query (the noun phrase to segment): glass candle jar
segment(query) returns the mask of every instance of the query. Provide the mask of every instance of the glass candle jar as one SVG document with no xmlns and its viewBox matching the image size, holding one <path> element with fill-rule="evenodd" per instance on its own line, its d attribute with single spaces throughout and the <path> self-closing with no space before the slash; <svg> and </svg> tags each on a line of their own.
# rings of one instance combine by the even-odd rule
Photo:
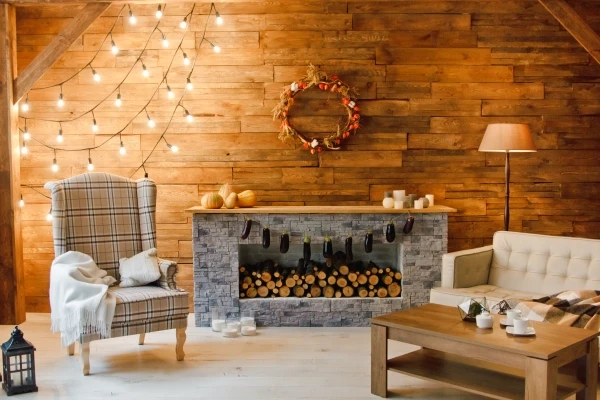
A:
<svg viewBox="0 0 600 400">
<path fill-rule="evenodd" d="M 212 309 L 212 315 L 211 326 L 213 331 L 217 332 L 221 332 L 222 330 L 226 325 L 225 311 L 224 309 L 219 307 L 216 307 Z"/>
</svg>

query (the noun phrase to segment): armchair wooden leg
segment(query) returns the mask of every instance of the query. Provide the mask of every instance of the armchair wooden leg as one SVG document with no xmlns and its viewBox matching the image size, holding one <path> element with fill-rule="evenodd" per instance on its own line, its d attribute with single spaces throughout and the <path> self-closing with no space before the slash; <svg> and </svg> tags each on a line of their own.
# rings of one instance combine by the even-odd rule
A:
<svg viewBox="0 0 600 400">
<path fill-rule="evenodd" d="M 75 343 L 71 343 L 67 348 L 67 352 L 69 356 L 73 356 L 75 351 Z"/>
<path fill-rule="evenodd" d="M 139 343 L 137 344 L 142 345 L 144 344 L 145 337 L 145 333 L 143 333 L 139 335 Z"/>
<path fill-rule="evenodd" d="M 181 361 L 184 359 L 185 355 L 183 348 L 186 340 L 186 328 L 176 328 L 176 357 L 177 361 Z"/>
<path fill-rule="evenodd" d="M 85 376 L 89 375 L 90 367 L 89 357 L 90 351 L 90 343 L 82 343 L 80 346 L 81 357 L 82 365 L 82 371 L 84 376 Z"/>
</svg>

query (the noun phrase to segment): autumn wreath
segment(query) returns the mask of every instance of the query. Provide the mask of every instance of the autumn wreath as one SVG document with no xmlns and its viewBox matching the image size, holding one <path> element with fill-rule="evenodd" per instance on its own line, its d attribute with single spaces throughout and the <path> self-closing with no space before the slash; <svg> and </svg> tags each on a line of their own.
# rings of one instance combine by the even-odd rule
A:
<svg viewBox="0 0 600 400">
<path fill-rule="evenodd" d="M 338 150 L 342 141 L 358 130 L 360 117 L 359 108 L 356 104 L 357 92 L 335 76 L 330 77 L 324 72 L 314 66 L 310 65 L 306 76 L 284 88 L 280 96 L 280 101 L 273 110 L 273 119 L 281 119 L 279 138 L 283 141 L 288 139 L 299 140 L 305 149 L 309 149 L 312 154 L 319 153 L 325 149 Z M 291 107 L 296 96 L 315 86 L 322 90 L 336 94 L 348 115 L 347 121 L 338 123 L 337 131 L 324 137 L 308 137 L 294 129 L 289 121 Z"/>
</svg>

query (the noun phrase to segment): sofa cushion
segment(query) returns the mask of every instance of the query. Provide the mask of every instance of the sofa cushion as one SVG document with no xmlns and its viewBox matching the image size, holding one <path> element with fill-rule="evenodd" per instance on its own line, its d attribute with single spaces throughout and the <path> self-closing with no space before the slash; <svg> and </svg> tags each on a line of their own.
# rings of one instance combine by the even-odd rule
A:
<svg viewBox="0 0 600 400">
<path fill-rule="evenodd" d="M 488 284 L 516 291 L 549 294 L 560 292 L 565 290 L 600 289 L 600 241 L 588 239 L 552 236 L 513 232 L 499 231 L 494 234 L 493 245 L 493 255 Z"/>
<path fill-rule="evenodd" d="M 430 302 L 450 306 L 456 306 L 471 297 L 485 297 L 489 307 L 492 307 L 499 302 L 510 298 L 514 298 L 530 300 L 534 298 L 542 297 L 544 295 L 540 293 L 513 290 L 490 285 L 479 285 L 468 288 L 451 288 L 439 287 L 431 289 L 430 298 Z"/>
<path fill-rule="evenodd" d="M 158 321 L 177 315 L 183 315 L 186 317 L 189 312 L 188 297 L 187 292 L 166 290 L 156 286 L 141 286 L 127 288 L 113 287 L 108 290 L 116 296 L 116 307 L 112 325 L 113 327 L 123 324 L 143 324 L 153 320 Z"/>
</svg>

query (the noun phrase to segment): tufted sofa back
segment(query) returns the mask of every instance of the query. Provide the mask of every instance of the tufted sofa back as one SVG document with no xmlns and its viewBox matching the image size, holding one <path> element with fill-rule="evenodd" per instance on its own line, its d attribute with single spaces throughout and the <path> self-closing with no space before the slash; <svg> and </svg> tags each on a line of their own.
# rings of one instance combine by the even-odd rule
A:
<svg viewBox="0 0 600 400">
<path fill-rule="evenodd" d="M 550 236 L 525 233 L 499 231 L 494 234 L 493 243 L 493 255 L 488 284 L 516 290 L 548 294 L 556 293 L 566 290 L 589 289 L 600 290 L 600 240 Z"/>
</svg>

